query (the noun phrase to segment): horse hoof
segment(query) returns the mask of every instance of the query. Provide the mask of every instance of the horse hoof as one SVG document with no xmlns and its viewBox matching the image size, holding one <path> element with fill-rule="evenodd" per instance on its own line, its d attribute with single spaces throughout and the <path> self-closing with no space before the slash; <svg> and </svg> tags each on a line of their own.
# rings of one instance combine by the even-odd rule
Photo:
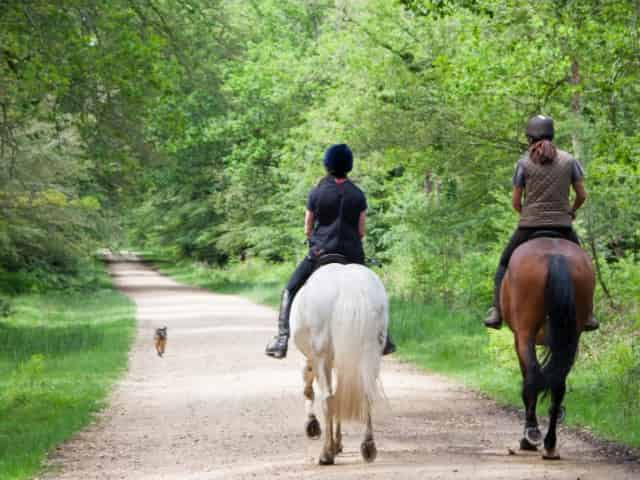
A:
<svg viewBox="0 0 640 480">
<path fill-rule="evenodd" d="M 319 422 L 316 417 L 312 417 L 306 422 L 305 429 L 307 437 L 311 439 L 319 439 L 321 435 L 321 428 Z"/>
<path fill-rule="evenodd" d="M 319 465 L 325 466 L 330 465 L 334 465 L 335 462 L 333 457 L 329 457 L 324 455 L 322 455 L 319 460 Z"/>
<path fill-rule="evenodd" d="M 524 436 L 527 441 L 536 447 L 542 443 L 542 434 L 538 428 L 539 427 L 529 427 L 525 429 Z"/>
<path fill-rule="evenodd" d="M 560 456 L 556 449 L 546 450 L 545 448 L 545 451 L 542 457 L 545 460 L 560 460 Z"/>
<path fill-rule="evenodd" d="M 376 459 L 377 455 L 377 449 L 373 440 L 367 440 L 362 443 L 360 448 L 362 457 L 367 463 L 371 463 Z"/>
<path fill-rule="evenodd" d="M 520 442 L 520 450 L 527 451 L 537 451 L 538 447 L 537 446 L 530 443 L 526 438 L 522 438 Z"/>
<path fill-rule="evenodd" d="M 334 448 L 334 455 L 337 455 L 343 452 L 343 446 L 341 445 L 335 445 Z"/>
</svg>

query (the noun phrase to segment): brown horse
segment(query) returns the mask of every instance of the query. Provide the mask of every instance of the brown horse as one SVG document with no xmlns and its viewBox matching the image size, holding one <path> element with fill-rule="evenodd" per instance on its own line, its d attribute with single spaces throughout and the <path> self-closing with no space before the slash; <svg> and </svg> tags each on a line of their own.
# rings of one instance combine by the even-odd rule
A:
<svg viewBox="0 0 640 480">
<path fill-rule="evenodd" d="M 559 459 L 556 443 L 556 429 L 566 388 L 566 380 L 576 356 L 580 334 L 592 311 L 595 280 L 591 260 L 579 246 L 567 240 L 556 238 L 535 238 L 517 248 L 510 260 L 508 270 L 501 287 L 501 310 L 504 318 L 514 334 L 516 349 L 523 377 L 522 397 L 526 410 L 526 419 L 524 435 L 519 447 L 524 450 L 536 450 L 542 439 L 536 416 L 536 404 L 540 393 L 550 393 L 551 399 L 549 427 L 544 442 L 544 459 Z M 547 354 L 540 365 L 536 356 L 535 344 L 547 346 Z"/>
</svg>

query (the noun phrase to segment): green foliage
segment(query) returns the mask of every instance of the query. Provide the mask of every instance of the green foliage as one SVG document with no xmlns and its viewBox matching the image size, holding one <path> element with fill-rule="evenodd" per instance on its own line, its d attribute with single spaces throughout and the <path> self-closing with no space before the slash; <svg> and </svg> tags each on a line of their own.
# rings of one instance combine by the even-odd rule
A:
<svg viewBox="0 0 640 480">
<path fill-rule="evenodd" d="M 383 261 L 385 280 L 397 297 L 460 309 L 477 318 L 490 302 L 492 276 L 498 256 L 517 220 L 509 201 L 510 179 L 515 162 L 527 145 L 522 130 L 529 115 L 546 112 L 556 118 L 558 146 L 573 153 L 584 164 L 589 198 L 575 225 L 598 268 L 597 308 L 607 340 L 586 348 L 588 358 L 605 358 L 624 366 L 616 379 L 637 371 L 633 363 L 639 327 L 640 217 L 638 212 L 640 136 L 639 10 L 632 2 L 488 0 L 308 0 L 203 1 L 143 0 L 37 2 L 1 1 L 0 60 L 0 295 L 65 288 L 80 290 L 87 284 L 88 259 L 99 245 L 130 243 L 182 260 L 201 262 L 204 273 L 193 278 L 217 287 L 221 281 L 207 273 L 208 264 L 239 271 L 244 259 L 252 263 L 233 285 L 251 290 L 252 276 L 262 268 L 279 272 L 270 289 L 304 253 L 302 223 L 306 194 L 323 174 L 320 158 L 328 144 L 346 141 L 355 152 L 354 177 L 369 198 L 367 253 Z M 442 358 L 452 358 L 462 345 L 476 346 L 477 338 L 455 336 L 441 344 Z M 497 355 L 505 338 L 494 337 L 482 350 Z M 0 312 L 9 313 L 8 302 L 0 299 Z"/>
<path fill-rule="evenodd" d="M 11 303 L 9 299 L 6 297 L 0 296 L 0 318 L 5 317 L 7 317 L 12 311 Z"/>
<path fill-rule="evenodd" d="M 152 2 L 144 0 L 101 2 L 74 0 L 67 2 L 27 2 L 12 0 L 1 4 L 0 11 L 0 131 L 0 271 L 14 276 L 19 283 L 41 283 L 42 275 L 65 276 L 76 275 L 83 260 L 92 254 L 98 241 L 109 242 L 119 235 L 114 211 L 133 202 L 140 183 L 139 170 L 159 156 L 152 146 L 145 119 L 154 117 L 154 110 L 163 104 L 163 95 L 178 87 L 176 78 L 187 70 L 191 59 L 183 55 L 182 25 L 186 6 L 179 2 Z M 39 279 L 24 279 L 31 274 Z M 194 9 L 199 2 L 189 2 Z"/>
<path fill-rule="evenodd" d="M 134 308 L 130 301 L 120 294 L 110 289 L 95 289 L 91 292 L 31 294 L 23 294 L 13 298 L 13 310 L 10 315 L 0 320 L 0 342 L 3 346 L 0 352 L 0 479 L 29 479 L 41 466 L 46 454 L 52 446 L 68 438 L 92 419 L 95 412 L 101 408 L 109 387 L 126 366 L 127 355 L 134 331 Z M 107 281 L 103 271 L 102 282 Z"/>
</svg>

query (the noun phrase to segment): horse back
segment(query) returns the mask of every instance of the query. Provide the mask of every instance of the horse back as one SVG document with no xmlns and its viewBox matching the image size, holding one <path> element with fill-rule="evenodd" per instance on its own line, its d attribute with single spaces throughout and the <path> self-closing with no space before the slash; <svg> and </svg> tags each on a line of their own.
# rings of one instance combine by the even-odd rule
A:
<svg viewBox="0 0 640 480">
<path fill-rule="evenodd" d="M 537 238 L 518 247 L 512 256 L 501 289 L 501 307 L 504 319 L 514 332 L 531 329 L 534 324 L 540 340 L 546 314 L 545 309 L 545 287 L 547 280 L 549 260 L 552 256 L 561 256 L 566 259 L 574 291 L 578 327 L 580 331 L 592 310 L 595 277 L 591 260 L 584 250 L 574 243 L 567 240 L 556 238 Z"/>
<path fill-rule="evenodd" d="M 369 314 L 370 320 L 379 319 L 384 325 L 371 326 L 376 331 L 382 328 L 386 333 L 386 325 L 388 321 L 388 301 L 385 289 L 378 276 L 365 266 L 354 264 L 330 264 L 317 269 L 294 298 L 291 314 L 291 328 L 293 337 L 298 348 L 306 355 L 311 348 L 318 350 L 331 343 L 331 337 L 340 333 L 331 331 L 343 328 L 342 323 L 351 321 L 351 318 L 342 318 L 337 308 L 347 302 L 359 302 L 366 300 L 365 308 Z"/>
</svg>

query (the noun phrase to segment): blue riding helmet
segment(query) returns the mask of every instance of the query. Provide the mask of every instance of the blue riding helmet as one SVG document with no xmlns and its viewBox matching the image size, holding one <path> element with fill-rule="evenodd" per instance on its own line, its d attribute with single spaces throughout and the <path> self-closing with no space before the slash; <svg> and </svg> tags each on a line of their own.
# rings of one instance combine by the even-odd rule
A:
<svg viewBox="0 0 640 480">
<path fill-rule="evenodd" d="M 334 144 L 327 148 L 324 154 L 323 162 L 327 170 L 331 173 L 339 175 L 343 175 L 352 170 L 353 164 L 353 155 L 347 144 Z"/>
</svg>

